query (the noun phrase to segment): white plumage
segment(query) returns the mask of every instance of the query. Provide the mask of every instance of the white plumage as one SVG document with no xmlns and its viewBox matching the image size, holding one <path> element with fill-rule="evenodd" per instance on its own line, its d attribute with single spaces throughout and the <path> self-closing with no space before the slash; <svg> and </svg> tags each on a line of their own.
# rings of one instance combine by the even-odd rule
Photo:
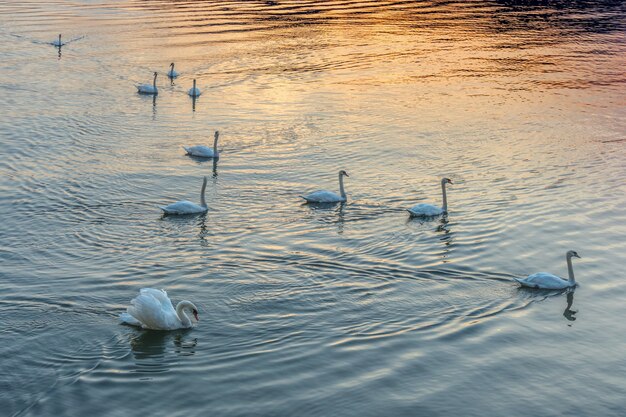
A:
<svg viewBox="0 0 626 417">
<path fill-rule="evenodd" d="M 173 215 L 198 214 L 206 212 L 208 209 L 205 198 L 205 193 L 207 182 L 207 178 L 205 175 L 203 182 L 201 190 L 201 201 L 200 205 L 186 200 L 176 202 L 167 206 L 162 206 L 158 207 L 166 214 Z"/>
<path fill-rule="evenodd" d="M 138 93 L 143 94 L 157 95 L 158 94 L 158 90 L 156 86 L 157 72 L 154 72 L 153 84 L 152 85 L 148 84 L 142 84 L 137 86 L 138 92 Z"/>
<path fill-rule="evenodd" d="M 193 82 L 193 86 L 192 88 L 188 90 L 188 94 L 192 97 L 197 97 L 201 95 L 201 93 L 200 89 L 196 87 L 196 79 L 194 79 Z"/>
<path fill-rule="evenodd" d="M 347 197 L 344 188 L 343 180 L 343 176 L 349 177 L 348 173 L 344 169 L 339 172 L 339 181 L 340 195 L 330 191 L 322 190 L 311 193 L 305 196 L 300 196 L 308 203 L 330 203 L 347 202 Z"/>
<path fill-rule="evenodd" d="M 186 312 L 191 312 L 195 319 L 199 321 L 197 307 L 192 303 L 185 300 L 178 303 L 175 310 L 171 301 L 164 290 L 160 290 L 149 288 L 142 288 L 138 296 L 131 300 L 131 305 L 127 308 L 127 312 L 120 314 L 120 321 L 123 323 L 148 329 L 157 330 L 172 330 L 189 328 L 194 325 Z"/>
<path fill-rule="evenodd" d="M 569 250 L 566 254 L 566 260 L 568 268 L 569 279 L 565 279 L 550 273 L 545 272 L 541 272 L 530 275 L 526 278 L 522 279 L 518 278 L 514 278 L 515 281 L 526 287 L 541 289 L 563 289 L 576 286 L 577 285 L 574 277 L 573 268 L 571 258 L 574 257 L 580 258 L 577 252 Z"/>
<path fill-rule="evenodd" d="M 446 185 L 447 183 L 452 184 L 451 180 L 447 178 L 443 178 L 441 182 L 443 201 L 442 207 L 438 207 L 431 204 L 422 203 L 418 204 L 407 210 L 412 217 L 430 217 L 442 215 L 447 213 L 447 204 Z"/>
<path fill-rule="evenodd" d="M 170 69 L 167 73 L 167 76 L 171 78 L 175 78 L 179 76 L 179 73 L 174 70 L 174 64 L 173 61 L 170 65 Z"/>
<path fill-rule="evenodd" d="M 217 130 L 214 135 L 214 141 L 213 148 L 203 145 L 199 145 L 187 147 L 183 146 L 183 147 L 187 153 L 192 156 L 208 158 L 219 158 L 219 153 L 217 149 L 217 145 L 219 136 L 219 132 Z"/>
</svg>

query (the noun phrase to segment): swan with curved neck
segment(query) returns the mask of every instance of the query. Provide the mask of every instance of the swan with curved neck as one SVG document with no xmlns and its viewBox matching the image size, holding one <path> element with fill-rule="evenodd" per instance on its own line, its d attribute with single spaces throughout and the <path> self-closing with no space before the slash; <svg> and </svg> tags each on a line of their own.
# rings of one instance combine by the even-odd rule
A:
<svg viewBox="0 0 626 417">
<path fill-rule="evenodd" d="M 167 76 L 171 78 L 175 78 L 179 76 L 179 73 L 175 71 L 174 66 L 176 65 L 172 62 L 170 65 L 170 69 L 167 74 Z"/>
<path fill-rule="evenodd" d="M 349 177 L 348 173 L 344 170 L 340 170 L 338 174 L 339 184 L 339 189 L 340 193 L 339 195 L 333 192 L 324 190 L 314 192 L 309 194 L 305 196 L 300 196 L 308 203 L 330 203 L 347 202 L 347 196 L 344 187 L 343 177 Z"/>
<path fill-rule="evenodd" d="M 205 192 L 208 179 L 205 175 L 203 182 L 201 190 L 200 199 L 200 205 L 186 200 L 176 202 L 167 206 L 160 206 L 159 208 L 167 215 L 174 215 L 197 214 L 203 213 L 207 212 L 208 208 L 205 198 Z"/>
<path fill-rule="evenodd" d="M 514 278 L 514 279 L 523 286 L 532 288 L 543 289 L 563 289 L 576 286 L 576 283 L 573 270 L 572 257 L 581 258 L 576 251 L 571 250 L 566 253 L 566 260 L 568 271 L 568 279 L 565 279 L 550 273 L 545 272 L 541 272 L 533 274 L 524 279 Z"/>
<path fill-rule="evenodd" d="M 183 146 L 188 155 L 199 157 L 208 158 L 219 158 L 219 153 L 217 147 L 219 136 L 219 131 L 215 131 L 214 135 L 214 139 L 213 148 L 203 145 L 199 145 L 188 147 Z"/>
<path fill-rule="evenodd" d="M 173 304 L 164 290 L 160 290 L 149 288 L 142 288 L 138 296 L 131 300 L 130 305 L 125 313 L 120 314 L 120 321 L 125 324 L 141 327 L 145 329 L 160 330 L 173 330 L 193 327 L 193 323 L 187 312 L 191 313 L 196 321 L 199 321 L 198 311 L 196 306 L 192 302 L 185 300 L 179 302 L 174 310 Z"/>
<path fill-rule="evenodd" d="M 143 94 L 156 95 L 158 94 L 158 90 L 156 86 L 157 72 L 154 72 L 153 82 L 152 85 L 148 84 L 142 84 L 138 86 L 137 85 L 138 93 Z"/>
<path fill-rule="evenodd" d="M 407 210 L 412 217 L 428 217 L 441 215 L 443 214 L 447 214 L 448 209 L 447 202 L 446 184 L 453 184 L 451 180 L 447 178 L 443 178 L 441 181 L 442 195 L 443 202 L 442 207 L 438 207 L 431 204 L 426 204 L 424 203 L 418 204 Z"/>
<path fill-rule="evenodd" d="M 193 82 L 193 86 L 188 92 L 189 96 L 196 97 L 200 96 L 201 94 L 201 93 L 200 89 L 196 87 L 196 79 L 194 79 Z"/>
</svg>

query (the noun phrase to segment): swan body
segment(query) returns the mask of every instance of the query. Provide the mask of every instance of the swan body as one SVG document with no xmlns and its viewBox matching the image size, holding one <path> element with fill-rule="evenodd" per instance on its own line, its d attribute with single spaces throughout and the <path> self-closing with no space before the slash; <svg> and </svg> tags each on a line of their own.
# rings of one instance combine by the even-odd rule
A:
<svg viewBox="0 0 626 417">
<path fill-rule="evenodd" d="M 214 135 L 214 142 L 212 148 L 204 145 L 199 145 L 187 147 L 183 146 L 188 155 L 199 157 L 208 158 L 219 158 L 219 153 L 217 149 L 217 145 L 219 136 L 219 132 L 217 130 Z"/>
<path fill-rule="evenodd" d="M 203 182 L 201 190 L 201 202 L 199 205 L 195 203 L 185 200 L 174 203 L 166 206 L 160 206 L 159 208 L 167 215 L 175 215 L 196 214 L 205 213 L 208 209 L 205 198 L 205 193 L 207 182 L 207 178 L 205 175 Z"/>
<path fill-rule="evenodd" d="M 343 180 L 343 176 L 349 177 L 348 173 L 344 170 L 339 171 L 339 175 L 340 195 L 333 192 L 324 190 L 314 192 L 309 194 L 305 196 L 300 196 L 308 203 L 330 203 L 347 202 L 347 197 L 344 188 Z"/>
<path fill-rule="evenodd" d="M 153 84 L 152 85 L 148 84 L 142 84 L 138 86 L 137 85 L 138 93 L 143 94 L 156 95 L 158 94 L 158 90 L 156 86 L 157 72 L 154 72 Z"/>
<path fill-rule="evenodd" d="M 566 254 L 566 260 L 568 268 L 569 279 L 565 279 L 550 273 L 545 272 L 541 272 L 530 275 L 526 278 L 522 279 L 518 278 L 513 279 L 525 287 L 541 289 L 563 289 L 577 286 L 574 276 L 571 257 L 581 258 L 575 251 L 568 251 Z"/>
<path fill-rule="evenodd" d="M 61 40 L 61 34 L 59 34 L 58 39 L 51 42 L 52 45 L 56 47 L 60 47 L 64 45 L 64 44 Z"/>
<path fill-rule="evenodd" d="M 441 182 L 443 201 L 442 207 L 434 206 L 436 205 L 422 203 L 418 204 L 407 210 L 410 214 L 411 217 L 429 217 L 438 216 L 443 214 L 447 214 L 447 205 L 446 184 L 452 184 L 451 180 L 447 178 L 443 178 Z"/>
<path fill-rule="evenodd" d="M 193 87 L 190 89 L 188 91 L 189 96 L 193 97 L 197 97 L 201 95 L 201 93 L 200 89 L 196 87 L 196 81 L 194 78 L 193 83 Z"/>
<path fill-rule="evenodd" d="M 167 73 L 167 76 L 170 78 L 175 78 L 179 76 L 179 73 L 174 70 L 174 64 L 173 61 L 170 65 L 170 69 Z"/>
<path fill-rule="evenodd" d="M 188 310 L 192 313 L 196 321 L 199 321 L 197 307 L 192 303 L 186 300 L 179 302 L 175 309 L 165 290 L 160 290 L 149 288 L 142 288 L 138 296 L 131 300 L 131 304 L 126 311 L 119 316 L 122 323 L 153 330 L 172 330 L 189 328 L 194 325 L 187 314 Z"/>
</svg>

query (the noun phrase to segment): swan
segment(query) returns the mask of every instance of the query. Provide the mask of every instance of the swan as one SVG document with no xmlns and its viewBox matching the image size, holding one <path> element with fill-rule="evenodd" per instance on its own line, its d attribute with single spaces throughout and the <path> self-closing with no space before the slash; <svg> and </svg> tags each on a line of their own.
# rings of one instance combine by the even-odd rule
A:
<svg viewBox="0 0 626 417">
<path fill-rule="evenodd" d="M 121 314 L 120 319 L 121 323 L 127 324 L 153 330 L 172 330 L 189 328 L 193 325 L 191 320 L 187 314 L 188 310 L 192 313 L 196 321 L 199 321 L 198 312 L 197 307 L 189 301 L 184 300 L 179 302 L 174 310 L 171 300 L 168 297 L 166 291 L 149 288 L 141 288 L 138 296 L 131 300 L 131 305 L 127 308 L 127 312 Z"/>
<path fill-rule="evenodd" d="M 447 214 L 447 206 L 446 183 L 453 184 L 451 180 L 447 178 L 443 178 L 441 181 L 442 192 L 443 198 L 443 203 L 442 207 L 438 207 L 430 204 L 423 204 L 425 203 L 418 204 L 407 210 L 412 217 L 427 217 L 436 216 L 444 214 Z"/>
<path fill-rule="evenodd" d="M 159 208 L 166 214 L 178 215 L 191 214 L 197 214 L 206 212 L 208 209 L 205 198 L 205 191 L 207 183 L 207 178 L 205 175 L 203 182 L 201 190 L 201 201 L 200 205 L 186 200 L 176 202 L 167 206 L 160 206 Z"/>
<path fill-rule="evenodd" d="M 158 90 L 156 86 L 157 72 L 154 72 L 154 76 L 153 83 L 152 85 L 148 84 L 142 84 L 138 86 L 137 85 L 138 93 L 143 94 L 157 95 L 158 94 Z"/>
<path fill-rule="evenodd" d="M 219 153 L 217 149 L 218 138 L 219 136 L 219 132 L 215 130 L 213 148 L 203 145 L 199 145 L 188 147 L 183 146 L 188 155 L 199 157 L 210 158 L 219 158 Z"/>
<path fill-rule="evenodd" d="M 338 176 L 339 174 L 339 182 L 340 196 L 333 192 L 322 190 L 311 193 L 305 196 L 299 196 L 302 198 L 308 203 L 328 203 L 347 202 L 347 197 L 345 191 L 344 192 L 343 176 L 349 177 L 348 173 L 344 170 L 340 170 Z"/>
<path fill-rule="evenodd" d="M 174 64 L 173 61 L 170 65 L 170 69 L 167 74 L 167 76 L 171 78 L 175 78 L 179 76 L 179 73 L 174 70 Z"/>
<path fill-rule="evenodd" d="M 196 87 L 196 79 L 194 79 L 193 82 L 193 86 L 190 90 L 189 88 L 188 94 L 192 97 L 197 97 L 201 95 L 201 93 L 200 89 Z"/>
<path fill-rule="evenodd" d="M 58 40 L 53 41 L 51 44 L 56 47 L 60 47 L 64 45 L 61 40 L 61 34 L 58 35 Z"/>
<path fill-rule="evenodd" d="M 542 289 L 563 289 L 577 286 L 574 276 L 573 268 L 571 259 L 572 257 L 581 258 L 576 251 L 571 250 L 566 253 L 566 260 L 568 269 L 569 279 L 567 280 L 558 276 L 545 272 L 541 272 L 530 275 L 526 278 L 522 279 L 518 278 L 513 278 L 523 286 L 528 287 Z"/>
</svg>

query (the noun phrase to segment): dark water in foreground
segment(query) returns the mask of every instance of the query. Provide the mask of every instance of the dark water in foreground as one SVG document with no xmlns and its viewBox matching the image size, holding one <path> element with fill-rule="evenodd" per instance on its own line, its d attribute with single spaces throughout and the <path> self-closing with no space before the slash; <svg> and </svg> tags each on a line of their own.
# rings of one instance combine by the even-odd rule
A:
<svg viewBox="0 0 626 417">
<path fill-rule="evenodd" d="M 74 1 L 0 3 L 0 324 L 0 411 L 9 416 L 420 416 L 623 416 L 626 405 L 626 152 L 626 4 L 620 1 L 580 2 L 386 2 L 372 1 L 284 2 Z M 140 287 L 166 288 L 175 302 L 187 298 L 199 305 L 201 321 L 191 332 L 149 333 L 118 325 L 117 318 Z M 511 278 L 545 270 L 565 275 L 564 251 L 575 248 L 584 258 L 574 265 L 581 286 L 572 294 L 519 291 Z M 451 177 L 449 221 L 409 221 L 404 209 L 422 201 L 440 202 L 438 180 Z M 348 170 L 346 206 L 315 210 L 301 204 L 297 195 L 321 188 L 335 190 L 337 170 Z M 197 200 L 203 174 L 210 177 L 207 193 L 210 209 L 205 217 L 162 218 L 156 206 L 182 199 Z M 214 130 L 221 131 L 223 155 L 217 166 L 185 157 L 181 145 L 209 144 Z M 157 100 L 136 95 L 134 84 L 151 81 L 151 71 L 160 71 Z M 47 44 L 60 32 L 69 39 L 86 36 L 58 50 Z M 195 103 L 185 94 L 195 77 L 204 93 Z M 182 75 L 171 85 L 164 75 L 173 60 Z"/>
</svg>

